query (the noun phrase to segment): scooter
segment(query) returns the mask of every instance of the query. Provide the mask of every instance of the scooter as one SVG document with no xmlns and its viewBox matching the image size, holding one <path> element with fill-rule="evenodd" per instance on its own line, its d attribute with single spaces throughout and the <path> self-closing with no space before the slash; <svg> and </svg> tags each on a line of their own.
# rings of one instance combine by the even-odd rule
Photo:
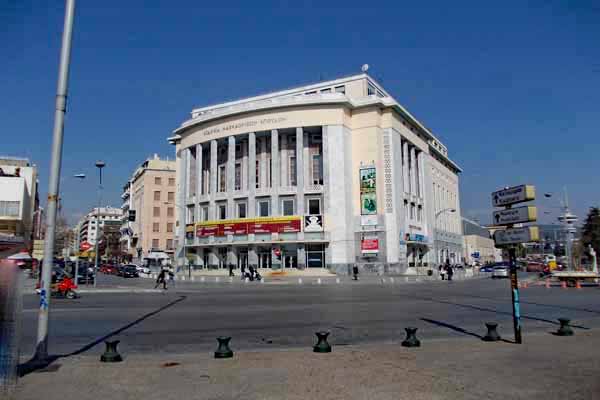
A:
<svg viewBox="0 0 600 400">
<path fill-rule="evenodd" d="M 74 299 L 80 297 L 76 290 L 78 286 L 74 284 L 73 280 L 65 276 L 60 282 L 51 285 L 51 297 L 55 298 L 59 298 Z M 39 287 L 35 289 L 38 294 L 42 293 L 41 292 L 41 288 Z"/>
</svg>

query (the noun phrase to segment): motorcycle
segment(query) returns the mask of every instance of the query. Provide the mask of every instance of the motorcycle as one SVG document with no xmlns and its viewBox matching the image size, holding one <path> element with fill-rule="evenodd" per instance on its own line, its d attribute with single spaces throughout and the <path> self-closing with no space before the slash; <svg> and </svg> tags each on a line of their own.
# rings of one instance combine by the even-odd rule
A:
<svg viewBox="0 0 600 400">
<path fill-rule="evenodd" d="M 73 280 L 65 276 L 62 280 L 57 283 L 51 285 L 51 297 L 55 298 L 59 298 L 74 299 L 80 297 L 76 291 L 77 287 L 78 286 L 74 284 Z M 39 295 L 41 293 L 41 289 L 38 284 L 36 291 Z"/>
</svg>

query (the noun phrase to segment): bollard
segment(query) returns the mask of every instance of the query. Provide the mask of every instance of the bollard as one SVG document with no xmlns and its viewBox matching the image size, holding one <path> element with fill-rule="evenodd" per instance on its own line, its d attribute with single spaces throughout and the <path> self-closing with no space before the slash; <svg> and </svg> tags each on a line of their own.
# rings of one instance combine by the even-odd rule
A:
<svg viewBox="0 0 600 400">
<path fill-rule="evenodd" d="M 319 284 L 323 283 L 321 282 L 321 278 L 318 278 L 317 280 L 317 284 L 321 285 Z"/>
<path fill-rule="evenodd" d="M 181 281 L 185 281 L 186 279 L 186 277 L 185 276 L 181 276 Z"/>
<path fill-rule="evenodd" d="M 260 279 L 261 284 L 264 284 L 265 282 L 265 280 L 262 276 Z"/>
<path fill-rule="evenodd" d="M 123 361 L 121 356 L 117 350 L 117 345 L 121 341 L 117 340 L 115 341 L 105 341 L 106 347 L 106 351 L 101 355 L 100 362 L 119 362 Z"/>
<path fill-rule="evenodd" d="M 244 280 L 245 283 L 248 283 L 249 282 L 249 278 L 247 276 Z"/>
<path fill-rule="evenodd" d="M 382 277 L 381 280 L 381 284 L 384 284 L 385 282 L 385 278 Z"/>
<path fill-rule="evenodd" d="M 390 283 L 394 284 L 392 283 L 394 283 L 394 278 L 392 277 L 390 277 Z"/>
<path fill-rule="evenodd" d="M 200 280 L 201 282 L 205 282 L 205 277 L 201 277 Z"/>
<path fill-rule="evenodd" d="M 405 328 L 406 334 L 406 338 L 401 344 L 402 346 L 407 347 L 420 347 L 420 342 L 417 338 L 416 336 L 416 332 L 418 328 L 412 327 L 407 327 L 409 328 Z"/>
<path fill-rule="evenodd" d="M 336 283 L 339 284 L 340 282 L 340 278 L 336 278 Z"/>
<path fill-rule="evenodd" d="M 332 348 L 327 341 L 327 337 L 329 336 L 330 332 L 326 331 L 320 331 L 315 333 L 318 339 L 318 340 L 317 344 L 313 347 L 313 351 L 319 353 L 330 353 L 332 350 Z"/>
<path fill-rule="evenodd" d="M 218 283 L 220 282 L 220 278 L 219 277 L 215 277 L 215 282 Z"/>
<path fill-rule="evenodd" d="M 298 280 L 298 284 L 302 284 L 302 278 L 299 278 Z"/>
<path fill-rule="evenodd" d="M 225 337 L 221 336 L 223 337 L 217 337 L 218 345 L 218 347 L 214 354 L 215 358 L 232 358 L 233 356 L 233 352 L 229 347 L 229 342 L 231 339 L 231 337 Z"/>
<path fill-rule="evenodd" d="M 486 326 L 488 330 L 487 334 L 482 338 L 483 341 L 487 341 L 490 342 L 497 341 L 501 340 L 501 338 L 496 329 L 497 329 L 498 324 L 496 323 L 485 323 Z"/>
<path fill-rule="evenodd" d="M 570 319 L 564 318 L 559 318 L 558 320 L 561 326 L 555 334 L 558 336 L 572 336 L 574 333 L 570 326 Z"/>
</svg>

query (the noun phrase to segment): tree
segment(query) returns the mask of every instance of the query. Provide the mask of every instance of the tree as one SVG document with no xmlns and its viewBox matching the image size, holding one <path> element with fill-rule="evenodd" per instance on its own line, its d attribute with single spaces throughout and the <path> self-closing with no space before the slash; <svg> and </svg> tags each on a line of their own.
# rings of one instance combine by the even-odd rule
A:
<svg viewBox="0 0 600 400">
<path fill-rule="evenodd" d="M 590 244 L 597 254 L 600 254 L 600 207 L 591 207 L 583 226 L 582 233 L 581 241 L 586 250 Z"/>
</svg>

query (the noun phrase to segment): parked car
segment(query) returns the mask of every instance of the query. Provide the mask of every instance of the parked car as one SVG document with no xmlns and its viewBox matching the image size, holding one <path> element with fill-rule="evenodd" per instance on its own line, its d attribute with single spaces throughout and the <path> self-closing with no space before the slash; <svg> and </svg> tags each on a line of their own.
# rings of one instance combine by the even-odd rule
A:
<svg viewBox="0 0 600 400">
<path fill-rule="evenodd" d="M 545 267 L 543 263 L 535 262 L 528 262 L 526 267 L 526 271 L 529 272 L 543 272 L 544 268 Z"/>
<path fill-rule="evenodd" d="M 490 276 L 494 279 L 499 278 L 508 278 L 509 276 L 509 267 L 506 265 L 501 265 L 493 267 L 492 275 Z"/>
<path fill-rule="evenodd" d="M 117 267 L 113 265 L 105 264 L 100 267 L 100 272 L 111 275 L 112 274 L 116 274 L 117 272 Z"/>
<path fill-rule="evenodd" d="M 146 266 L 136 266 L 136 270 L 137 270 L 139 274 L 150 274 L 151 272 L 150 268 Z"/>
<path fill-rule="evenodd" d="M 117 275 L 123 277 L 127 278 L 134 277 L 139 277 L 139 274 L 135 265 L 125 265 L 118 267 L 118 270 Z"/>
<path fill-rule="evenodd" d="M 479 272 L 487 272 L 485 273 L 493 272 L 493 268 L 495 268 L 491 265 L 486 265 L 481 267 L 480 266 Z"/>
</svg>

